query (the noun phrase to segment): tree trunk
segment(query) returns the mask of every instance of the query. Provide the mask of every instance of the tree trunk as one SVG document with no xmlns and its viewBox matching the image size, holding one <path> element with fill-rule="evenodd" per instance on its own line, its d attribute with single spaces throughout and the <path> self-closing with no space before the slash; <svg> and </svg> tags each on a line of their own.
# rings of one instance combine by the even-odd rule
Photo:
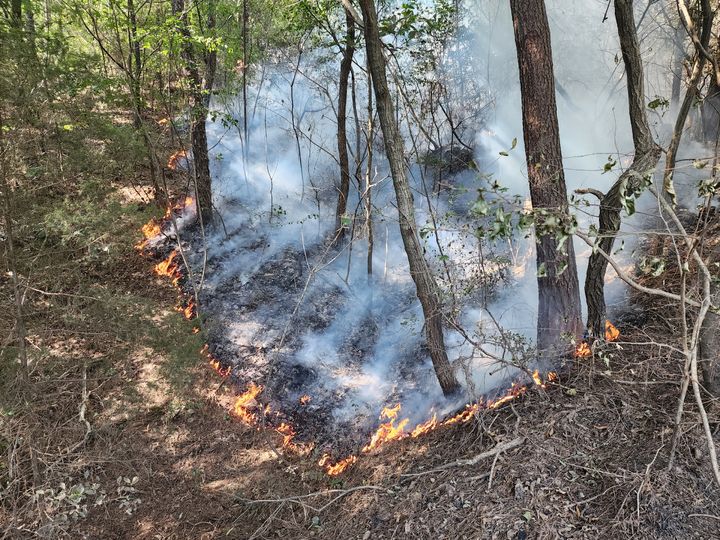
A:
<svg viewBox="0 0 720 540">
<path fill-rule="evenodd" d="M 720 398 L 720 315 L 710 310 L 705 317 L 701 330 L 699 342 L 699 362 L 703 378 L 703 385 L 705 389 L 710 395 L 714 399 Z M 712 304 L 716 306 L 720 304 L 720 288 L 715 281 L 711 281 L 711 294 Z"/>
<path fill-rule="evenodd" d="M 206 53 L 205 60 L 205 77 L 201 78 L 195 51 L 193 49 L 185 7 L 184 0 L 172 0 L 173 14 L 180 17 L 180 32 L 183 38 L 181 53 L 186 65 L 190 79 L 191 87 L 190 97 L 191 115 L 191 141 L 193 157 L 193 165 L 197 203 L 203 223 L 208 224 L 212 222 L 212 187 L 210 171 L 206 129 L 206 123 L 209 101 L 214 79 L 216 64 L 216 52 Z M 214 26 L 214 1 L 210 2 L 207 27 L 210 31 Z"/>
<path fill-rule="evenodd" d="M 408 258 L 411 275 L 416 286 L 416 291 L 424 313 L 427 344 L 436 374 L 444 394 L 449 396 L 459 390 L 459 385 L 448 359 L 444 343 L 441 306 L 438 287 L 423 253 L 423 249 L 416 228 L 413 196 L 406 176 L 403 144 L 396 120 L 394 108 L 387 81 L 386 65 L 379 33 L 377 15 L 374 0 L 359 0 L 363 16 L 368 63 L 370 67 L 379 119 L 396 195 L 401 235 Z"/>
<path fill-rule="evenodd" d="M 670 199 L 674 206 L 676 202 L 673 179 L 677 156 L 688 115 L 692 106 L 700 96 L 699 84 L 703 74 L 706 58 L 702 51 L 707 51 L 712 33 L 713 20 L 715 15 L 709 0 L 703 0 L 699 2 L 701 9 L 699 14 L 701 25 L 701 35 L 697 35 L 696 24 L 692 19 L 685 0 L 678 0 L 680 15 L 692 35 L 696 50 L 695 58 L 692 71 L 688 81 L 686 93 L 679 110 L 670 144 L 667 150 L 665 170 L 663 184 L 663 191 Z"/>
<path fill-rule="evenodd" d="M 528 174 L 533 209 L 547 212 L 566 222 L 569 218 L 567 197 L 559 135 L 549 26 L 543 0 L 510 0 L 514 26 L 522 96 L 523 126 Z M 563 343 L 563 335 L 579 336 L 582 328 L 580 297 L 574 249 L 572 239 L 567 240 L 563 254 L 554 234 L 538 234 L 537 247 L 538 288 L 539 292 L 537 342 L 541 357 L 550 358 L 567 348 L 567 343 Z"/>
<path fill-rule="evenodd" d="M 702 102 L 703 120 L 703 138 L 706 143 L 716 144 L 720 133 L 720 87 L 715 77 L 711 77 L 709 87 L 706 95 Z"/>
<path fill-rule="evenodd" d="M 632 0 L 615 0 L 615 14 L 627 79 L 630 118 L 635 152 L 633 163 L 620 177 L 607 193 L 601 198 L 599 222 L 599 246 L 606 254 L 611 255 L 616 235 L 620 228 L 624 198 L 640 191 L 652 175 L 657 165 L 661 150 L 653 141 L 645 110 L 644 74 L 633 11 Z M 585 283 L 585 292 L 588 309 L 587 329 L 591 338 L 604 338 L 606 316 L 606 304 L 604 296 L 604 287 L 608 261 L 598 250 L 590 256 Z"/>
<path fill-rule="evenodd" d="M 345 45 L 343 51 L 343 56 L 340 67 L 339 90 L 337 118 L 337 139 L 340 170 L 340 182 L 336 212 L 335 228 L 337 242 L 343 239 L 346 229 L 343 219 L 347 212 L 347 201 L 349 193 L 350 175 L 347 133 L 347 107 L 348 85 L 354 53 L 355 25 L 351 14 L 346 10 L 347 31 Z"/>
</svg>

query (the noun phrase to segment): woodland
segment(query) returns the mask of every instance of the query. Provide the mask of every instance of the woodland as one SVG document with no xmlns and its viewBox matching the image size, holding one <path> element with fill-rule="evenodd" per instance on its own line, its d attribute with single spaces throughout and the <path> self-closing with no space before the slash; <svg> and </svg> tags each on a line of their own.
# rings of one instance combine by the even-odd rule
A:
<svg viewBox="0 0 720 540">
<path fill-rule="evenodd" d="M 0 0 L 0 539 L 553 539 L 720 538 L 720 23 L 719 2 L 698 0 Z"/>
</svg>

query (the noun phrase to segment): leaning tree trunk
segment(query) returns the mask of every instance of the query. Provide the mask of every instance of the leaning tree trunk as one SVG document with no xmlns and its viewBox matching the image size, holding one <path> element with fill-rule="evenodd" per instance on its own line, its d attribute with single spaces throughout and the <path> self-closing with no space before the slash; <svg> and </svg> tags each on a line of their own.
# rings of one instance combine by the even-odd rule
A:
<svg viewBox="0 0 720 540">
<path fill-rule="evenodd" d="M 644 74 L 633 11 L 632 0 L 615 0 L 615 14 L 623 59 L 626 71 L 630 118 L 635 152 L 633 163 L 620 177 L 605 195 L 600 194 L 599 237 L 598 246 L 606 255 L 611 255 L 616 236 L 621 224 L 621 216 L 624 198 L 633 196 L 641 190 L 651 177 L 660 157 L 661 149 L 654 143 L 645 111 Z M 599 250 L 595 250 L 589 260 L 585 283 L 585 292 L 588 309 L 587 329 L 592 338 L 604 338 L 606 316 L 606 304 L 604 294 L 605 276 L 608 264 L 606 257 Z"/>
<path fill-rule="evenodd" d="M 350 13 L 346 11 L 347 28 L 345 45 L 343 51 L 343 57 L 340 65 L 338 106 L 337 117 L 337 140 L 340 171 L 340 182 L 336 212 L 336 219 L 335 228 L 337 241 L 342 239 L 346 231 L 343 219 L 347 211 L 347 202 L 349 193 L 350 177 L 350 171 L 347 134 L 347 109 L 348 85 L 354 53 L 355 23 Z"/>
<path fill-rule="evenodd" d="M 408 258 L 411 275 L 415 283 L 417 295 L 422 305 L 425 321 L 427 344 L 436 374 L 444 394 L 449 395 L 459 390 L 459 385 L 448 359 L 444 343 L 441 305 L 438 286 L 424 257 L 423 250 L 416 228 L 413 197 L 406 174 L 403 144 L 396 120 L 394 108 L 387 81 L 386 65 L 379 33 L 377 15 L 374 0 L 360 0 L 363 20 L 368 62 L 371 73 L 379 119 L 396 195 L 401 235 Z"/>
<path fill-rule="evenodd" d="M 543 0 L 510 0 L 514 26 L 522 97 L 523 126 L 528 174 L 532 204 L 536 212 L 538 287 L 539 292 L 537 342 L 541 357 L 548 358 L 565 348 L 563 336 L 578 336 L 582 329 L 580 296 L 574 249 L 571 237 L 566 243 L 564 253 L 552 232 L 542 232 L 542 214 L 551 215 L 565 223 L 569 220 L 567 196 L 560 143 L 549 25 Z"/>
</svg>

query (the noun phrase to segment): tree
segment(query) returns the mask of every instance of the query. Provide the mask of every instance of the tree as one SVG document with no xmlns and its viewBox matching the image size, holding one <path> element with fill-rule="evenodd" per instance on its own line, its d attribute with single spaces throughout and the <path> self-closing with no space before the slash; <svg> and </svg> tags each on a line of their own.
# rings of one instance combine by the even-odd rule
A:
<svg viewBox="0 0 720 540">
<path fill-rule="evenodd" d="M 634 207 L 633 200 L 648 183 L 659 159 L 661 150 L 653 141 L 645 109 L 644 74 L 636 28 L 633 13 L 632 0 L 615 0 L 615 12 L 621 49 L 626 72 L 630 119 L 635 153 L 633 163 L 618 179 L 606 194 L 593 190 L 585 190 L 599 197 L 600 207 L 597 248 L 593 253 L 589 260 L 585 283 L 585 292 L 588 309 L 587 329 L 590 335 L 595 338 L 603 338 L 605 329 L 606 307 L 604 295 L 604 281 L 608 263 L 607 259 L 602 253 L 610 254 L 621 224 L 621 213 L 624 208 L 629 208 L 631 212 Z"/>
<path fill-rule="evenodd" d="M 549 26 L 543 0 L 511 0 L 510 4 L 514 27 L 521 86 L 524 137 L 529 184 L 536 225 L 538 284 L 538 327 L 537 346 L 543 357 L 549 357 L 560 348 L 563 335 L 578 336 L 581 332 L 581 308 L 576 264 L 572 239 L 560 233 L 573 229 L 569 213 L 560 142 Z M 558 234 L 558 222 L 561 230 Z"/>
<path fill-rule="evenodd" d="M 448 359 L 443 336 L 443 316 L 439 288 L 424 256 L 416 225 L 413 197 L 407 177 L 405 166 L 404 150 L 387 81 L 386 64 L 379 32 L 377 11 L 373 0 L 360 0 L 368 65 L 371 73 L 379 120 L 396 196 L 401 236 L 408 259 L 411 275 L 416 287 L 416 292 L 424 313 L 427 344 L 436 374 L 444 394 L 449 396 L 459 390 L 459 384 Z"/>
<path fill-rule="evenodd" d="M 345 228 L 342 221 L 347 211 L 347 202 L 349 193 L 350 177 L 350 171 L 347 134 L 347 109 L 348 85 L 355 48 L 354 44 L 355 36 L 355 24 L 351 13 L 345 10 L 347 27 L 342 59 L 340 66 L 338 107 L 337 116 L 337 133 L 338 157 L 340 168 L 340 181 L 336 214 L 336 222 L 335 226 L 337 239 L 340 240 L 344 234 Z"/>
<path fill-rule="evenodd" d="M 206 47 L 200 52 L 195 50 L 194 41 L 191 31 L 184 0 L 172 0 L 172 12 L 177 17 L 178 31 L 181 37 L 181 54 L 190 79 L 191 141 L 193 156 L 193 168 L 199 213 L 204 223 L 212 223 L 212 185 L 209 162 L 206 122 L 217 64 L 217 53 L 213 47 Z M 207 12 L 204 24 L 208 32 L 212 32 L 215 27 L 215 0 L 207 0 Z M 205 68 L 201 73 L 201 64 Z"/>
</svg>

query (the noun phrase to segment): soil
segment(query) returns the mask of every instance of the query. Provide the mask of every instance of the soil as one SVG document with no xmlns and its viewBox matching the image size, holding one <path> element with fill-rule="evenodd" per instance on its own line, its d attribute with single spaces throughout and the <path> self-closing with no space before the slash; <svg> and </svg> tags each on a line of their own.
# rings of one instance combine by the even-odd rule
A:
<svg viewBox="0 0 720 540">
<path fill-rule="evenodd" d="M 470 424 L 443 428 L 422 438 L 391 443 L 372 455 L 364 455 L 348 472 L 337 478 L 327 477 L 310 458 L 278 452 L 280 435 L 247 426 L 227 414 L 237 390 L 199 362 L 194 390 L 197 408 L 180 410 L 170 418 L 162 412 L 164 395 L 119 423 L 102 425 L 94 453 L 103 463 L 96 465 L 98 474 L 110 483 L 130 467 L 140 479 L 138 484 L 143 502 L 131 516 L 112 508 L 94 511 L 73 529 L 73 538 L 141 539 L 222 538 L 430 539 L 491 538 L 720 538 L 720 492 L 712 479 L 707 454 L 692 405 L 688 404 L 676 461 L 668 468 L 668 452 L 679 385 L 680 361 L 651 343 L 651 333 L 623 326 L 623 339 L 580 365 L 564 381 L 529 391 L 524 398 L 499 410 L 482 412 Z M 518 448 L 467 466 L 457 465 L 432 473 L 433 469 L 473 456 L 517 437 L 524 441 Z M 128 384 L 141 385 L 151 367 L 134 372 Z M 720 419 L 713 410 L 714 427 Z"/>
</svg>

